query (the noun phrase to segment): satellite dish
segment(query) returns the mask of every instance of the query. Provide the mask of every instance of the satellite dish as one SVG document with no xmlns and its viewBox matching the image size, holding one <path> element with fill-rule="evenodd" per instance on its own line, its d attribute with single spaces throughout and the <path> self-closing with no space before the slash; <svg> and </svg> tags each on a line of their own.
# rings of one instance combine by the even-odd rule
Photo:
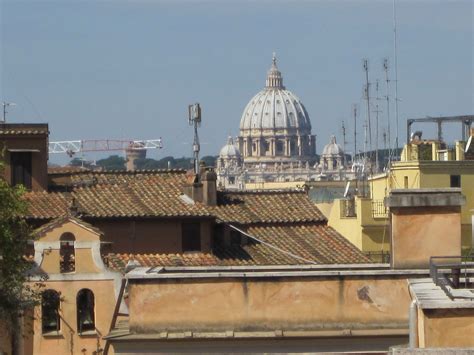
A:
<svg viewBox="0 0 474 355">
<path fill-rule="evenodd" d="M 344 193 L 344 195 L 342 196 L 347 197 L 349 191 L 350 185 L 351 182 L 349 181 L 347 181 L 346 187 Z"/>
</svg>

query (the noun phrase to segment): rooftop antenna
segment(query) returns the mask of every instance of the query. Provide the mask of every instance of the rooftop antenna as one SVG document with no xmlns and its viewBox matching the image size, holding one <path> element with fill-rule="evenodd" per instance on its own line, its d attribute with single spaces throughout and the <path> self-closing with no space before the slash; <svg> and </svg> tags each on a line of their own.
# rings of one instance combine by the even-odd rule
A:
<svg viewBox="0 0 474 355">
<path fill-rule="evenodd" d="M 16 106 L 16 104 L 12 102 L 2 102 L 3 110 L 3 114 L 2 119 L 3 117 L 3 123 L 6 123 L 6 114 L 8 113 L 7 108 L 7 107 L 12 106 Z"/>
<path fill-rule="evenodd" d="M 378 173 L 379 169 L 379 151 L 378 153 L 379 147 L 379 116 L 379 112 L 381 112 L 379 109 L 378 101 L 380 100 L 379 93 L 379 81 L 377 78 L 376 83 L 376 107 L 375 111 L 376 115 L 376 137 L 375 148 L 376 170 Z"/>
<path fill-rule="evenodd" d="M 201 123 L 201 109 L 199 103 L 195 103 L 188 106 L 188 121 L 189 125 L 194 126 L 194 139 L 193 143 L 194 163 L 194 170 L 195 174 L 199 174 L 199 156 L 200 146 L 198 134 L 198 128 Z"/>
<path fill-rule="evenodd" d="M 367 119 L 364 123 L 363 127 L 364 129 L 364 161 L 367 157 L 367 149 L 368 139 L 367 141 L 368 134 L 367 127 L 368 129 L 367 121 Z"/>
<path fill-rule="evenodd" d="M 346 140 L 346 129 L 344 123 L 344 119 L 342 122 L 342 127 L 343 143 L 343 148 L 344 154 L 343 159 L 343 163 L 345 166 L 345 159 L 346 145 L 347 141 Z"/>
<path fill-rule="evenodd" d="M 383 134 L 383 138 L 384 152 L 386 151 L 387 147 L 387 132 L 384 128 Z"/>
<path fill-rule="evenodd" d="M 352 106 L 352 110 L 354 122 L 354 152 L 353 161 L 354 163 L 355 159 L 357 152 L 357 104 L 353 104 Z"/>
<path fill-rule="evenodd" d="M 390 108 L 389 91 L 389 83 L 390 81 L 388 75 L 388 71 L 389 67 L 388 58 L 384 58 L 383 63 L 383 67 L 385 72 L 386 90 L 386 95 L 385 97 L 387 105 L 387 137 L 389 150 L 388 159 L 388 164 L 390 164 L 391 160 L 391 141 L 390 114 Z"/>
<path fill-rule="evenodd" d="M 399 128 L 398 105 L 398 74 L 397 51 L 397 34 L 396 7 L 396 0 L 393 0 L 393 22 L 394 44 L 394 53 L 395 75 L 395 105 L 396 127 L 396 133 L 395 146 L 398 152 L 399 144 Z"/>
<path fill-rule="evenodd" d="M 367 103 L 367 117 L 368 131 L 368 135 L 370 150 L 372 150 L 372 137 L 370 113 L 370 89 L 369 76 L 368 63 L 368 59 L 363 59 L 363 68 L 365 72 L 366 76 L 366 83 L 364 91 L 364 97 Z"/>
</svg>

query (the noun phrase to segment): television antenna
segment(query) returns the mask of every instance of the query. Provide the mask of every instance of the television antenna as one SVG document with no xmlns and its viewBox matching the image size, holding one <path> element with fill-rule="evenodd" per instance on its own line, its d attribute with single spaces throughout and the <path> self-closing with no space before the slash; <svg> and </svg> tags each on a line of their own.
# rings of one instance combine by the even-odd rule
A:
<svg viewBox="0 0 474 355">
<path fill-rule="evenodd" d="M 193 155 L 194 153 L 194 168 L 195 174 L 199 174 L 199 156 L 200 146 L 198 132 L 198 128 L 200 125 L 202 120 L 201 117 L 201 109 L 199 103 L 195 103 L 188 106 L 188 121 L 189 125 L 194 126 Z"/>
<path fill-rule="evenodd" d="M 370 91 L 369 74 L 368 59 L 364 58 L 366 59 L 363 59 L 363 68 L 365 72 L 366 80 L 366 84 L 364 90 L 364 97 L 366 101 L 367 105 L 367 115 L 368 133 L 368 137 L 370 150 L 372 150 L 372 135 L 370 113 Z"/>
<path fill-rule="evenodd" d="M 3 123 L 6 123 L 6 114 L 8 113 L 7 108 L 7 107 L 12 106 L 16 106 L 16 104 L 12 102 L 2 102 L 3 110 L 3 114 L 2 119 L 3 117 Z"/>
</svg>

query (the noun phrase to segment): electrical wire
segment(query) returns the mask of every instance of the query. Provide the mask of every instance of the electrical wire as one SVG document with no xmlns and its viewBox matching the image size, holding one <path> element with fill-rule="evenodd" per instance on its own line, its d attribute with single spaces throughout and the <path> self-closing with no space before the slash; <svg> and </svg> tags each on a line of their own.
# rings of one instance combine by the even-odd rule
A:
<svg viewBox="0 0 474 355">
<path fill-rule="evenodd" d="M 229 227 L 252 239 L 271 248 L 280 252 L 288 255 L 296 259 L 301 260 L 314 265 L 318 265 L 318 263 L 308 259 L 302 257 L 292 253 L 284 250 L 275 246 L 256 237 L 247 233 L 246 232 L 231 224 L 225 224 L 229 226 Z"/>
</svg>

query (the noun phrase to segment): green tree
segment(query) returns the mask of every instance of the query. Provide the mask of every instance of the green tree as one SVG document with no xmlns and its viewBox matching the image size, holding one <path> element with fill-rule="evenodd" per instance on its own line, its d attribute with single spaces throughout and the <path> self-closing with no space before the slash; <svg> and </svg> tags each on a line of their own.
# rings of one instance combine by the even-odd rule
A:
<svg viewBox="0 0 474 355">
<path fill-rule="evenodd" d="M 125 158 L 117 155 L 112 155 L 107 158 L 103 159 L 97 161 L 96 164 L 107 170 L 125 170 L 125 165 L 126 161 Z"/>
<path fill-rule="evenodd" d="M 27 212 L 27 205 L 22 197 L 25 192 L 25 187 L 21 186 L 11 187 L 4 178 L 4 170 L 3 163 L 0 159 L 0 318 L 11 331 L 13 351 L 15 354 L 19 339 L 18 324 L 19 317 L 23 316 L 25 310 L 31 309 L 39 300 L 41 284 L 29 285 L 27 271 L 31 268 L 31 264 L 25 257 L 28 242 L 31 238 L 31 231 L 24 217 Z"/>
</svg>

